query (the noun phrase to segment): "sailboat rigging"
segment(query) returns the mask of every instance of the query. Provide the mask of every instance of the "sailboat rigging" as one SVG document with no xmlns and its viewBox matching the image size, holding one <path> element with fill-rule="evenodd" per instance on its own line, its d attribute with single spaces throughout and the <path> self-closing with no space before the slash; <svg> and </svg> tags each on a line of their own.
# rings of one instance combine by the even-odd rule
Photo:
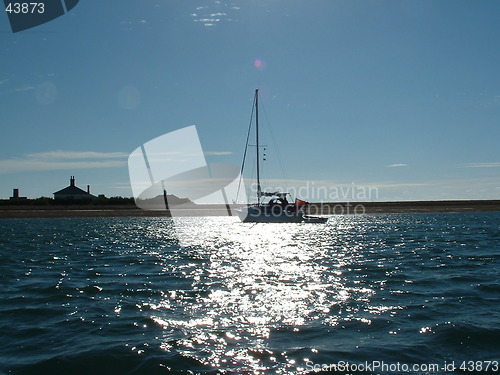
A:
<svg viewBox="0 0 500 375">
<path fill-rule="evenodd" d="M 256 89 L 253 103 L 252 112 L 255 110 L 256 171 L 257 200 L 256 204 L 240 208 L 235 211 L 242 222 L 265 223 L 285 223 L 289 222 L 296 223 L 302 222 L 319 223 L 324 223 L 329 219 L 326 217 L 311 216 L 306 215 L 304 211 L 308 202 L 296 198 L 293 204 L 289 202 L 292 200 L 291 194 L 286 192 L 270 192 L 262 191 L 262 187 L 260 179 L 260 161 L 259 116 L 259 90 Z M 242 176 L 246 160 L 250 133 L 250 128 L 249 126 L 241 171 Z M 268 197 L 271 199 L 266 203 L 262 203 L 263 197 Z"/>
</svg>

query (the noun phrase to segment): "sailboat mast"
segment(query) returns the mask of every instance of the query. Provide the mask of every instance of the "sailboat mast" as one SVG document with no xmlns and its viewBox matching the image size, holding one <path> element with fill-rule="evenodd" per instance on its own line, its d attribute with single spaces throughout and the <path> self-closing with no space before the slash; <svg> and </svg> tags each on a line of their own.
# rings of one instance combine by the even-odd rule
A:
<svg viewBox="0 0 500 375">
<path fill-rule="evenodd" d="M 255 94 L 255 99 L 256 121 L 256 149 L 257 167 L 256 171 L 257 175 L 257 193 L 258 203 L 260 203 L 261 193 L 260 175 L 260 171 L 259 146 L 259 124 L 258 103 L 258 89 L 256 89 Z"/>
</svg>

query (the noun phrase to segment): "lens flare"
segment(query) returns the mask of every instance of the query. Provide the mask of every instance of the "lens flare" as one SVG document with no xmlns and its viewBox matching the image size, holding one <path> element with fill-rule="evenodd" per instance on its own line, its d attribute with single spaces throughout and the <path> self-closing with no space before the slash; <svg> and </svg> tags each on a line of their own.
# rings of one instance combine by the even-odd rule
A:
<svg viewBox="0 0 500 375">
<path fill-rule="evenodd" d="M 263 60 L 259 59 L 255 59 L 253 64 L 255 68 L 257 68 L 259 70 L 263 70 L 265 68 L 265 64 Z"/>
</svg>

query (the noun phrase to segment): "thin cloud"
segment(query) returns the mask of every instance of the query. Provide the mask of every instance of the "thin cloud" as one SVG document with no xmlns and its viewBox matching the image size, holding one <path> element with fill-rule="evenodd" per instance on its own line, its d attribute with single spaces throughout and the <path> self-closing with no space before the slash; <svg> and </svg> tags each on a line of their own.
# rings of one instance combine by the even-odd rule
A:
<svg viewBox="0 0 500 375">
<path fill-rule="evenodd" d="M 108 153 L 97 152 L 89 151 L 85 152 L 65 151 L 59 150 L 57 151 L 27 154 L 22 157 L 9 159 L 0 160 L 0 174 L 34 171 L 68 170 L 81 169 L 110 168 L 114 168 L 123 167 L 127 165 L 126 161 L 127 153 L 114 152 Z"/>
<path fill-rule="evenodd" d="M 113 189 L 121 189 L 119 190 L 125 189 L 129 189 L 131 188 L 131 184 L 130 181 L 127 181 L 123 182 L 116 182 L 108 184 L 106 186 Z M 148 181 L 148 188 L 151 184 L 150 181 Z"/>
<path fill-rule="evenodd" d="M 57 75 L 54 73 L 50 73 L 46 74 L 38 75 L 39 78 L 43 78 L 54 77 Z"/>
<path fill-rule="evenodd" d="M 139 19 L 141 20 L 125 21 L 121 21 L 120 24 L 124 26 L 126 31 L 130 31 L 138 27 L 146 27 L 150 28 L 149 25 L 149 21 L 145 19 Z"/>
<path fill-rule="evenodd" d="M 312 181 L 300 180 L 267 180 L 268 191 L 281 190 L 291 192 L 298 198 L 313 201 L 338 201 L 342 200 L 361 201 L 388 201 L 401 200 L 405 201 L 424 200 L 486 199 L 498 199 L 498 192 L 500 188 L 500 177 L 447 179 L 439 180 L 423 180 L 418 182 L 381 180 L 363 181 L 356 183 L 349 183 L 330 180 L 316 180 Z M 368 199 L 362 199 L 365 192 Z"/>
<path fill-rule="evenodd" d="M 298 187 L 305 186 L 312 189 L 327 187 L 354 187 L 375 188 L 413 187 L 430 186 L 438 184 L 433 182 L 407 182 L 385 181 L 369 181 L 356 183 L 354 182 L 349 183 L 330 180 L 309 180 L 291 179 L 293 180 L 285 179 L 267 179 L 266 181 L 270 184 L 276 186 L 293 186 Z"/>
<path fill-rule="evenodd" d="M 500 162 L 488 162 L 486 163 L 469 163 L 461 164 L 457 165 L 460 167 L 467 168 L 491 168 L 500 167 Z"/>
<path fill-rule="evenodd" d="M 126 166 L 126 162 L 122 161 L 68 161 L 64 162 L 28 160 L 18 159 L 13 159 L 11 160 L 0 160 L 0 174 L 13 173 L 17 172 L 38 171 L 63 170 L 82 169 L 109 168 L 113 168 Z"/>
<path fill-rule="evenodd" d="M 227 151 L 212 151 L 210 152 L 206 152 L 203 154 L 210 156 L 217 156 L 230 155 L 234 153 Z"/>
<path fill-rule="evenodd" d="M 392 168 L 407 167 L 408 167 L 408 164 L 398 163 L 396 164 L 387 165 L 386 167 Z"/>
<path fill-rule="evenodd" d="M 55 160 L 62 160 L 95 159 L 105 159 L 126 158 L 130 155 L 128 153 L 116 152 L 106 153 L 100 152 L 86 151 L 82 152 L 76 151 L 71 151 L 57 150 L 55 151 L 44 152 L 38 153 L 33 153 L 25 155 L 26 158 L 34 159 Z"/>
<path fill-rule="evenodd" d="M 26 85 L 28 86 L 24 86 L 14 89 L 16 92 L 21 92 L 35 90 L 35 87 L 34 86 Z"/>
</svg>

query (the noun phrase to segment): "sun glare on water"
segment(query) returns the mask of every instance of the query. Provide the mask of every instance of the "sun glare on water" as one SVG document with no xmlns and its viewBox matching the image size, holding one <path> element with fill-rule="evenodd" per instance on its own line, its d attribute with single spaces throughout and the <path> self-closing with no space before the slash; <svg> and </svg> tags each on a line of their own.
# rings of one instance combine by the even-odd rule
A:
<svg viewBox="0 0 500 375">
<path fill-rule="evenodd" d="M 172 319 L 167 312 L 160 308 L 154 311 L 153 321 L 167 332 L 182 330 L 185 335 L 182 347 L 176 349 L 210 366 L 236 368 L 247 368 L 252 371 L 263 371 L 271 367 L 276 353 L 271 353 L 268 347 L 269 342 L 279 330 L 290 330 L 298 332 L 311 321 L 336 323 L 330 314 L 332 308 L 350 298 L 350 291 L 342 282 L 340 271 L 336 273 L 326 270 L 332 265 L 315 261 L 325 257 L 326 245 L 331 228 L 312 224 L 247 224 L 228 218 L 176 218 L 176 230 L 184 250 L 191 258 L 210 259 L 199 268 L 193 267 L 181 272 L 190 272 L 192 296 L 185 303 L 176 296 L 177 303 L 184 304 L 183 319 Z M 328 261 L 340 267 L 348 254 L 339 254 L 338 259 Z M 169 300 L 158 305 L 170 306 L 173 299 L 167 295 Z M 168 340 L 165 341 L 164 348 L 168 348 Z M 295 369 L 297 364 L 289 365 Z"/>
</svg>

